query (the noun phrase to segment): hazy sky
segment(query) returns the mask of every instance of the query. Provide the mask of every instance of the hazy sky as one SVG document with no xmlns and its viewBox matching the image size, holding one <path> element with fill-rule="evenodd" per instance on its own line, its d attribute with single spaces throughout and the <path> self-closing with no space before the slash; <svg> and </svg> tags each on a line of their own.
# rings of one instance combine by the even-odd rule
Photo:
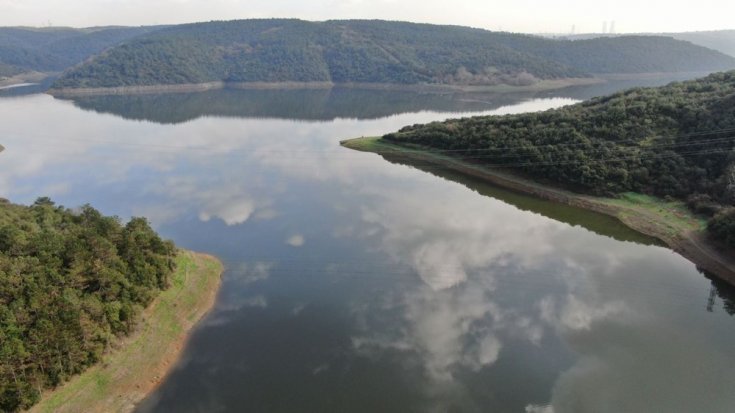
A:
<svg viewBox="0 0 735 413">
<path fill-rule="evenodd" d="M 577 33 L 602 31 L 604 21 L 615 21 L 615 31 L 619 33 L 735 29 L 735 0 L 555 0 L 551 1 L 529 0 L 0 0 L 0 26 L 22 25 L 39 26 L 53 25 L 81 27 L 103 25 L 143 25 L 266 17 L 292 17 L 310 20 L 365 18 L 465 25 L 490 29 L 523 32 L 570 32 L 574 24 Z"/>
</svg>

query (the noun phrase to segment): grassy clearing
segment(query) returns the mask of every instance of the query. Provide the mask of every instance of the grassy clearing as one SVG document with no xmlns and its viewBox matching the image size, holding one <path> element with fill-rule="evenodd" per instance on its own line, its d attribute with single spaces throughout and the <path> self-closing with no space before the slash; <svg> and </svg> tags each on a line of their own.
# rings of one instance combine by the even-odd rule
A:
<svg viewBox="0 0 735 413">
<path fill-rule="evenodd" d="M 379 147 L 388 146 L 380 140 L 380 137 L 361 137 L 359 138 L 345 140 L 340 142 L 341 145 L 350 149 L 367 152 L 378 152 Z"/>
<path fill-rule="evenodd" d="M 162 293 L 144 313 L 139 330 L 116 345 L 116 349 L 104 357 L 102 361 L 62 386 L 44 395 L 40 403 L 33 407 L 29 412 L 131 412 L 137 403 L 156 387 L 176 360 L 185 343 L 188 332 L 193 326 L 211 307 L 218 289 L 223 266 L 215 257 L 181 250 L 176 260 L 177 269 L 173 277 L 171 287 Z"/>
<path fill-rule="evenodd" d="M 674 236 L 678 234 L 683 234 L 692 231 L 703 231 L 706 227 L 706 220 L 692 213 L 687 207 L 684 202 L 674 200 L 668 201 L 655 197 L 637 193 L 629 192 L 621 194 L 619 198 L 599 198 L 600 202 L 615 206 L 620 208 L 620 216 L 621 220 L 631 219 L 631 214 L 644 214 L 657 217 L 655 220 L 666 225 L 669 236 Z"/>
</svg>

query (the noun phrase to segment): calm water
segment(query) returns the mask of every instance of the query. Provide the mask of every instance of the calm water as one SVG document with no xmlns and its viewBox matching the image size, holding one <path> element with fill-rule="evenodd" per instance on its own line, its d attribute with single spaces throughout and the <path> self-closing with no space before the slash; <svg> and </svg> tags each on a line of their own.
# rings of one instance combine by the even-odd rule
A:
<svg viewBox="0 0 735 413">
<path fill-rule="evenodd" d="M 159 231 L 183 247 L 213 253 L 228 265 L 216 307 L 195 331 L 181 361 L 159 390 L 140 406 L 139 412 L 618 412 L 735 411 L 735 295 L 732 289 L 709 280 L 684 258 L 605 217 L 525 197 L 425 165 L 407 165 L 339 147 L 339 139 L 389 132 L 405 125 L 465 115 L 543 110 L 612 90 L 615 84 L 536 95 L 430 95 L 349 90 L 319 91 L 228 91 L 159 96 L 86 98 L 68 102 L 39 94 L 0 98 L 0 114 L 0 195 L 25 204 L 44 194 L 69 207 L 89 203 L 107 214 L 147 216 Z"/>
</svg>

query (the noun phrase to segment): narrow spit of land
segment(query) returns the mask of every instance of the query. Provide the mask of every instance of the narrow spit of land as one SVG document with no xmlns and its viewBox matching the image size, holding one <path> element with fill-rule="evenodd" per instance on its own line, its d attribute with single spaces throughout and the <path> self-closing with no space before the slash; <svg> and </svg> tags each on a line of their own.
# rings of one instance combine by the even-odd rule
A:
<svg viewBox="0 0 735 413">
<path fill-rule="evenodd" d="M 188 339 L 191 329 L 213 306 L 220 283 L 223 266 L 221 262 L 213 256 L 181 250 L 176 258 L 177 268 L 170 288 L 162 292 L 144 312 L 138 331 L 120 341 L 114 350 L 105 356 L 102 361 L 58 388 L 44 394 L 41 401 L 30 409 L 32 413 L 49 412 L 89 413 L 100 412 L 130 412 L 144 398 L 156 388 L 176 362 Z"/>
<path fill-rule="evenodd" d="M 541 184 L 507 172 L 492 169 L 438 153 L 431 149 L 420 147 L 405 147 L 385 142 L 378 137 L 363 137 L 339 142 L 343 146 L 355 150 L 376 153 L 390 160 L 427 163 L 459 172 L 514 191 L 612 216 L 634 230 L 661 240 L 669 247 L 701 268 L 714 274 L 735 286 L 735 259 L 709 241 L 704 232 L 706 221 L 692 214 L 681 201 L 665 201 L 654 197 L 636 193 L 626 193 L 617 198 L 608 198 L 583 195 Z"/>
</svg>

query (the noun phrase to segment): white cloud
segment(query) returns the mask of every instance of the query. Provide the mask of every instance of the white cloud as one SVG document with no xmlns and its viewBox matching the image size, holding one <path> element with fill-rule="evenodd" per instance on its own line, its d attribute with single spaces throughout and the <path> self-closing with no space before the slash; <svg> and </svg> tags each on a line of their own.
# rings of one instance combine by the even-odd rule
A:
<svg viewBox="0 0 735 413">
<path fill-rule="evenodd" d="M 258 296 L 253 297 L 243 300 L 242 305 L 242 307 L 254 307 L 263 308 L 267 307 L 268 303 L 266 298 L 262 295 L 258 295 Z"/>
<path fill-rule="evenodd" d="M 570 293 L 564 299 L 564 303 L 558 311 L 554 299 L 550 297 L 546 297 L 539 302 L 539 307 L 541 318 L 550 323 L 556 327 L 571 330 L 590 330 L 594 323 L 605 319 L 614 317 L 618 319 L 626 313 L 627 307 L 623 301 L 616 301 L 600 302 L 599 299 L 592 302 L 594 298 L 587 295 L 585 302 L 575 295 Z"/>
<path fill-rule="evenodd" d="M 494 335 L 487 335 L 480 340 L 476 355 L 476 359 L 470 362 L 475 370 L 479 370 L 479 368 L 490 365 L 496 362 L 498 358 L 502 345 L 500 341 Z"/>
<path fill-rule="evenodd" d="M 312 374 L 316 376 L 330 369 L 330 365 L 329 363 L 325 363 L 318 366 L 312 370 Z"/>
<path fill-rule="evenodd" d="M 252 200 L 244 198 L 240 199 L 230 199 L 215 203 L 209 206 L 208 210 L 204 210 L 199 213 L 200 219 L 205 222 L 210 220 L 212 216 L 220 217 L 228 226 L 241 224 L 248 220 L 249 218 L 255 210 L 255 204 Z"/>
<path fill-rule="evenodd" d="M 553 413 L 555 412 L 553 406 L 547 405 L 527 405 L 525 408 L 525 412 L 528 413 Z"/>
<path fill-rule="evenodd" d="M 266 280 L 270 277 L 270 272 L 274 264 L 271 262 L 267 262 L 257 261 L 259 262 L 252 263 L 242 262 L 233 268 L 229 269 L 232 278 L 236 279 L 239 282 L 244 285 Z"/>
<path fill-rule="evenodd" d="M 295 234 L 291 236 L 286 240 L 286 244 L 287 244 L 294 247 L 300 247 L 304 245 L 305 243 L 305 239 L 303 235 L 299 234 Z"/>
<path fill-rule="evenodd" d="M 296 316 L 300 315 L 303 310 L 307 307 L 307 304 L 299 304 L 292 309 L 291 313 L 295 316 Z"/>
</svg>

